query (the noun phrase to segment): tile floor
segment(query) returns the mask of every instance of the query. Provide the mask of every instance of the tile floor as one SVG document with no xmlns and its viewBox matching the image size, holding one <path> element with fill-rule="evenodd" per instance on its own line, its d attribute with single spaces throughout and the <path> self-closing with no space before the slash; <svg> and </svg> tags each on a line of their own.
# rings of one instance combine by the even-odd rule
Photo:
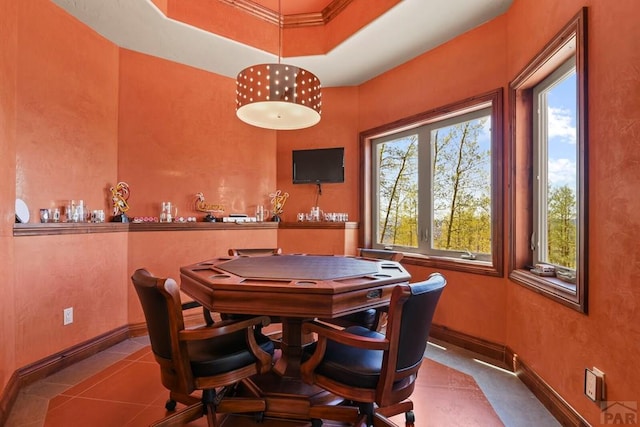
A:
<svg viewBox="0 0 640 427">
<path fill-rule="evenodd" d="M 158 368 L 150 351 L 147 336 L 125 341 L 75 365 L 28 386 L 21 391 L 5 427 L 58 427 L 81 426 L 102 427 L 145 426 L 165 415 L 164 404 L 169 393 L 160 384 Z M 557 422 L 513 374 L 478 362 L 470 352 L 446 345 L 429 344 L 412 399 L 415 406 L 416 426 L 453 427 L 529 426 L 533 427 L 560 426 Z M 295 427 L 310 426 L 306 423 L 265 420 L 261 427 L 291 426 Z M 224 426 L 237 427 L 255 425 L 246 417 L 227 421 Z M 206 426 L 206 421 L 201 419 L 189 424 L 194 427 Z M 404 425 L 404 415 L 398 415 L 393 420 L 399 425 Z M 333 425 L 326 421 L 325 427 Z"/>
</svg>

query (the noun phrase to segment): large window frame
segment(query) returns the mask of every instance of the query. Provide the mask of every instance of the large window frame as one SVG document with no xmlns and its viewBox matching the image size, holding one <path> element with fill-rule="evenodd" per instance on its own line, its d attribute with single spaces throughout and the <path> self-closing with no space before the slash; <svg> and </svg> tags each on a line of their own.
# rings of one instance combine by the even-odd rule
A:
<svg viewBox="0 0 640 427">
<path fill-rule="evenodd" d="M 587 313 L 588 204 L 587 169 L 588 160 L 587 83 L 587 29 L 586 24 L 587 8 L 582 8 L 565 26 L 523 69 L 510 84 L 509 98 L 511 127 L 510 161 L 512 186 L 509 196 L 510 214 L 510 245 L 509 278 L 513 281 L 580 312 Z M 577 221 L 577 258 L 574 284 L 554 276 L 546 277 L 531 272 L 537 261 L 540 242 L 545 245 L 544 239 L 536 237 L 540 222 L 539 206 L 544 204 L 536 180 L 537 163 L 544 154 L 536 151 L 541 146 L 536 140 L 538 134 L 537 107 L 535 103 L 537 88 L 544 85 L 545 79 L 552 80 L 557 79 L 571 67 L 575 67 L 577 104 L 576 111 Z"/>
<path fill-rule="evenodd" d="M 373 173 L 375 141 L 383 141 L 389 137 L 396 137 L 407 132 L 420 132 L 420 128 L 441 127 L 468 117 L 472 119 L 485 114 L 490 116 L 491 136 L 490 146 L 491 152 L 490 190 L 491 198 L 491 256 L 467 256 L 457 251 L 432 251 L 425 253 L 419 249 L 413 250 L 400 246 L 390 246 L 386 248 L 404 252 L 403 263 L 496 276 L 503 276 L 503 243 L 504 225 L 502 219 L 503 180 L 502 176 L 503 164 L 503 89 L 499 88 L 490 92 L 476 96 L 365 131 L 360 134 L 361 154 L 361 176 L 360 185 L 362 198 L 361 209 L 360 245 L 364 247 L 383 247 L 375 244 L 374 214 L 376 207 L 376 178 Z M 421 205 L 429 206 L 430 199 L 421 185 L 420 193 Z M 420 225 L 421 233 L 429 226 L 423 221 Z M 426 168 L 420 165 L 421 170 Z"/>
</svg>

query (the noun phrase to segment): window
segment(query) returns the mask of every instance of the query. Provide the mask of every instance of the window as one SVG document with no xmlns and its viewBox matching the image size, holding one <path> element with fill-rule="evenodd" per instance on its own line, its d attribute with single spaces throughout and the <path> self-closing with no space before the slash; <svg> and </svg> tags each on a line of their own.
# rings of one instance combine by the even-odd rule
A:
<svg viewBox="0 0 640 427">
<path fill-rule="evenodd" d="M 575 274 L 577 255 L 576 241 L 578 230 L 576 218 L 577 208 L 576 191 L 577 187 L 576 112 L 577 99 L 576 86 L 575 57 L 572 57 L 549 76 L 533 88 L 533 151 L 534 201 L 534 229 L 532 237 L 533 258 L 535 262 L 553 265 L 556 270 L 563 269 L 569 278 Z"/>
<path fill-rule="evenodd" d="M 364 244 L 376 248 L 391 248 L 405 253 L 405 261 L 495 275 L 501 275 L 501 246 L 498 229 L 501 225 L 500 193 L 501 135 L 501 89 L 488 94 L 443 107 L 402 121 L 362 133 L 366 169 L 364 181 L 368 198 L 364 204 L 368 213 L 362 216 L 368 224 Z"/>
<path fill-rule="evenodd" d="M 585 169 L 587 148 L 586 127 L 586 50 L 585 42 L 586 11 L 583 9 L 511 83 L 511 102 L 513 126 L 511 154 L 513 184 L 510 198 L 512 210 L 510 278 L 518 283 L 530 287 L 579 311 L 586 312 L 586 240 L 587 236 L 586 185 L 587 178 Z"/>
</svg>

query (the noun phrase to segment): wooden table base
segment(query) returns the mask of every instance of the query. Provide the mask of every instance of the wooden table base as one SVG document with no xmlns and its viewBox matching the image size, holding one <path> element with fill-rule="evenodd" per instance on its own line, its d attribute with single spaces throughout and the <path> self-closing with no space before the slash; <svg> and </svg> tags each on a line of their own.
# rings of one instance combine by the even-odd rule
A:
<svg viewBox="0 0 640 427">
<path fill-rule="evenodd" d="M 287 420 L 279 418 L 266 418 L 261 422 L 257 422 L 252 416 L 246 415 L 224 414 L 219 419 L 220 427 L 311 427 L 311 422 L 307 420 Z M 327 420 L 323 422 L 323 427 L 340 427 L 349 426 L 349 424 Z"/>
<path fill-rule="evenodd" d="M 342 402 L 342 399 L 335 396 L 323 389 L 303 383 L 299 378 L 282 377 L 273 372 L 265 374 L 243 381 L 242 385 L 250 395 L 257 395 L 265 398 L 266 402 L 265 416 L 278 418 L 300 420 L 310 420 L 309 410 L 313 405 L 336 405 Z"/>
</svg>

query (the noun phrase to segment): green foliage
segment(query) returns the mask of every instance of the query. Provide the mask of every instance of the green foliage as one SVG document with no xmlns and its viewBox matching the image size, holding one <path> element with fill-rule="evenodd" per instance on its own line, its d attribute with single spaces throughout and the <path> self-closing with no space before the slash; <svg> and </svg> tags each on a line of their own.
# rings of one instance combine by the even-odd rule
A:
<svg viewBox="0 0 640 427">
<path fill-rule="evenodd" d="M 378 145 L 379 195 L 378 203 L 380 212 L 379 237 L 380 242 L 387 244 L 417 244 L 417 173 L 418 169 L 417 160 L 417 150 L 418 142 L 415 134 L 397 143 L 384 143 Z"/>
<path fill-rule="evenodd" d="M 490 182 L 490 152 L 480 150 L 478 138 L 487 119 L 460 123 L 445 129 L 444 135 L 440 138 L 441 130 L 433 131 L 432 142 L 434 147 L 432 188 L 433 192 L 434 213 L 432 246 L 437 249 L 462 251 L 467 250 L 478 253 L 491 253 Z"/>
<path fill-rule="evenodd" d="M 551 264 L 576 269 L 576 252 L 577 230 L 576 215 L 577 209 L 575 192 L 569 186 L 565 185 L 560 187 L 550 189 L 548 201 L 547 233 L 548 259 Z"/>
<path fill-rule="evenodd" d="M 423 174 L 422 185 L 430 185 L 432 197 L 431 236 L 432 247 L 436 249 L 462 251 L 469 250 L 475 253 L 491 253 L 490 151 L 481 151 L 478 138 L 488 118 L 464 122 L 432 131 L 430 144 L 432 165 L 430 174 Z M 419 215 L 418 190 L 418 134 L 378 145 L 379 198 L 378 203 L 379 215 L 378 234 L 380 243 L 411 247 L 419 247 L 418 223 Z"/>
</svg>

